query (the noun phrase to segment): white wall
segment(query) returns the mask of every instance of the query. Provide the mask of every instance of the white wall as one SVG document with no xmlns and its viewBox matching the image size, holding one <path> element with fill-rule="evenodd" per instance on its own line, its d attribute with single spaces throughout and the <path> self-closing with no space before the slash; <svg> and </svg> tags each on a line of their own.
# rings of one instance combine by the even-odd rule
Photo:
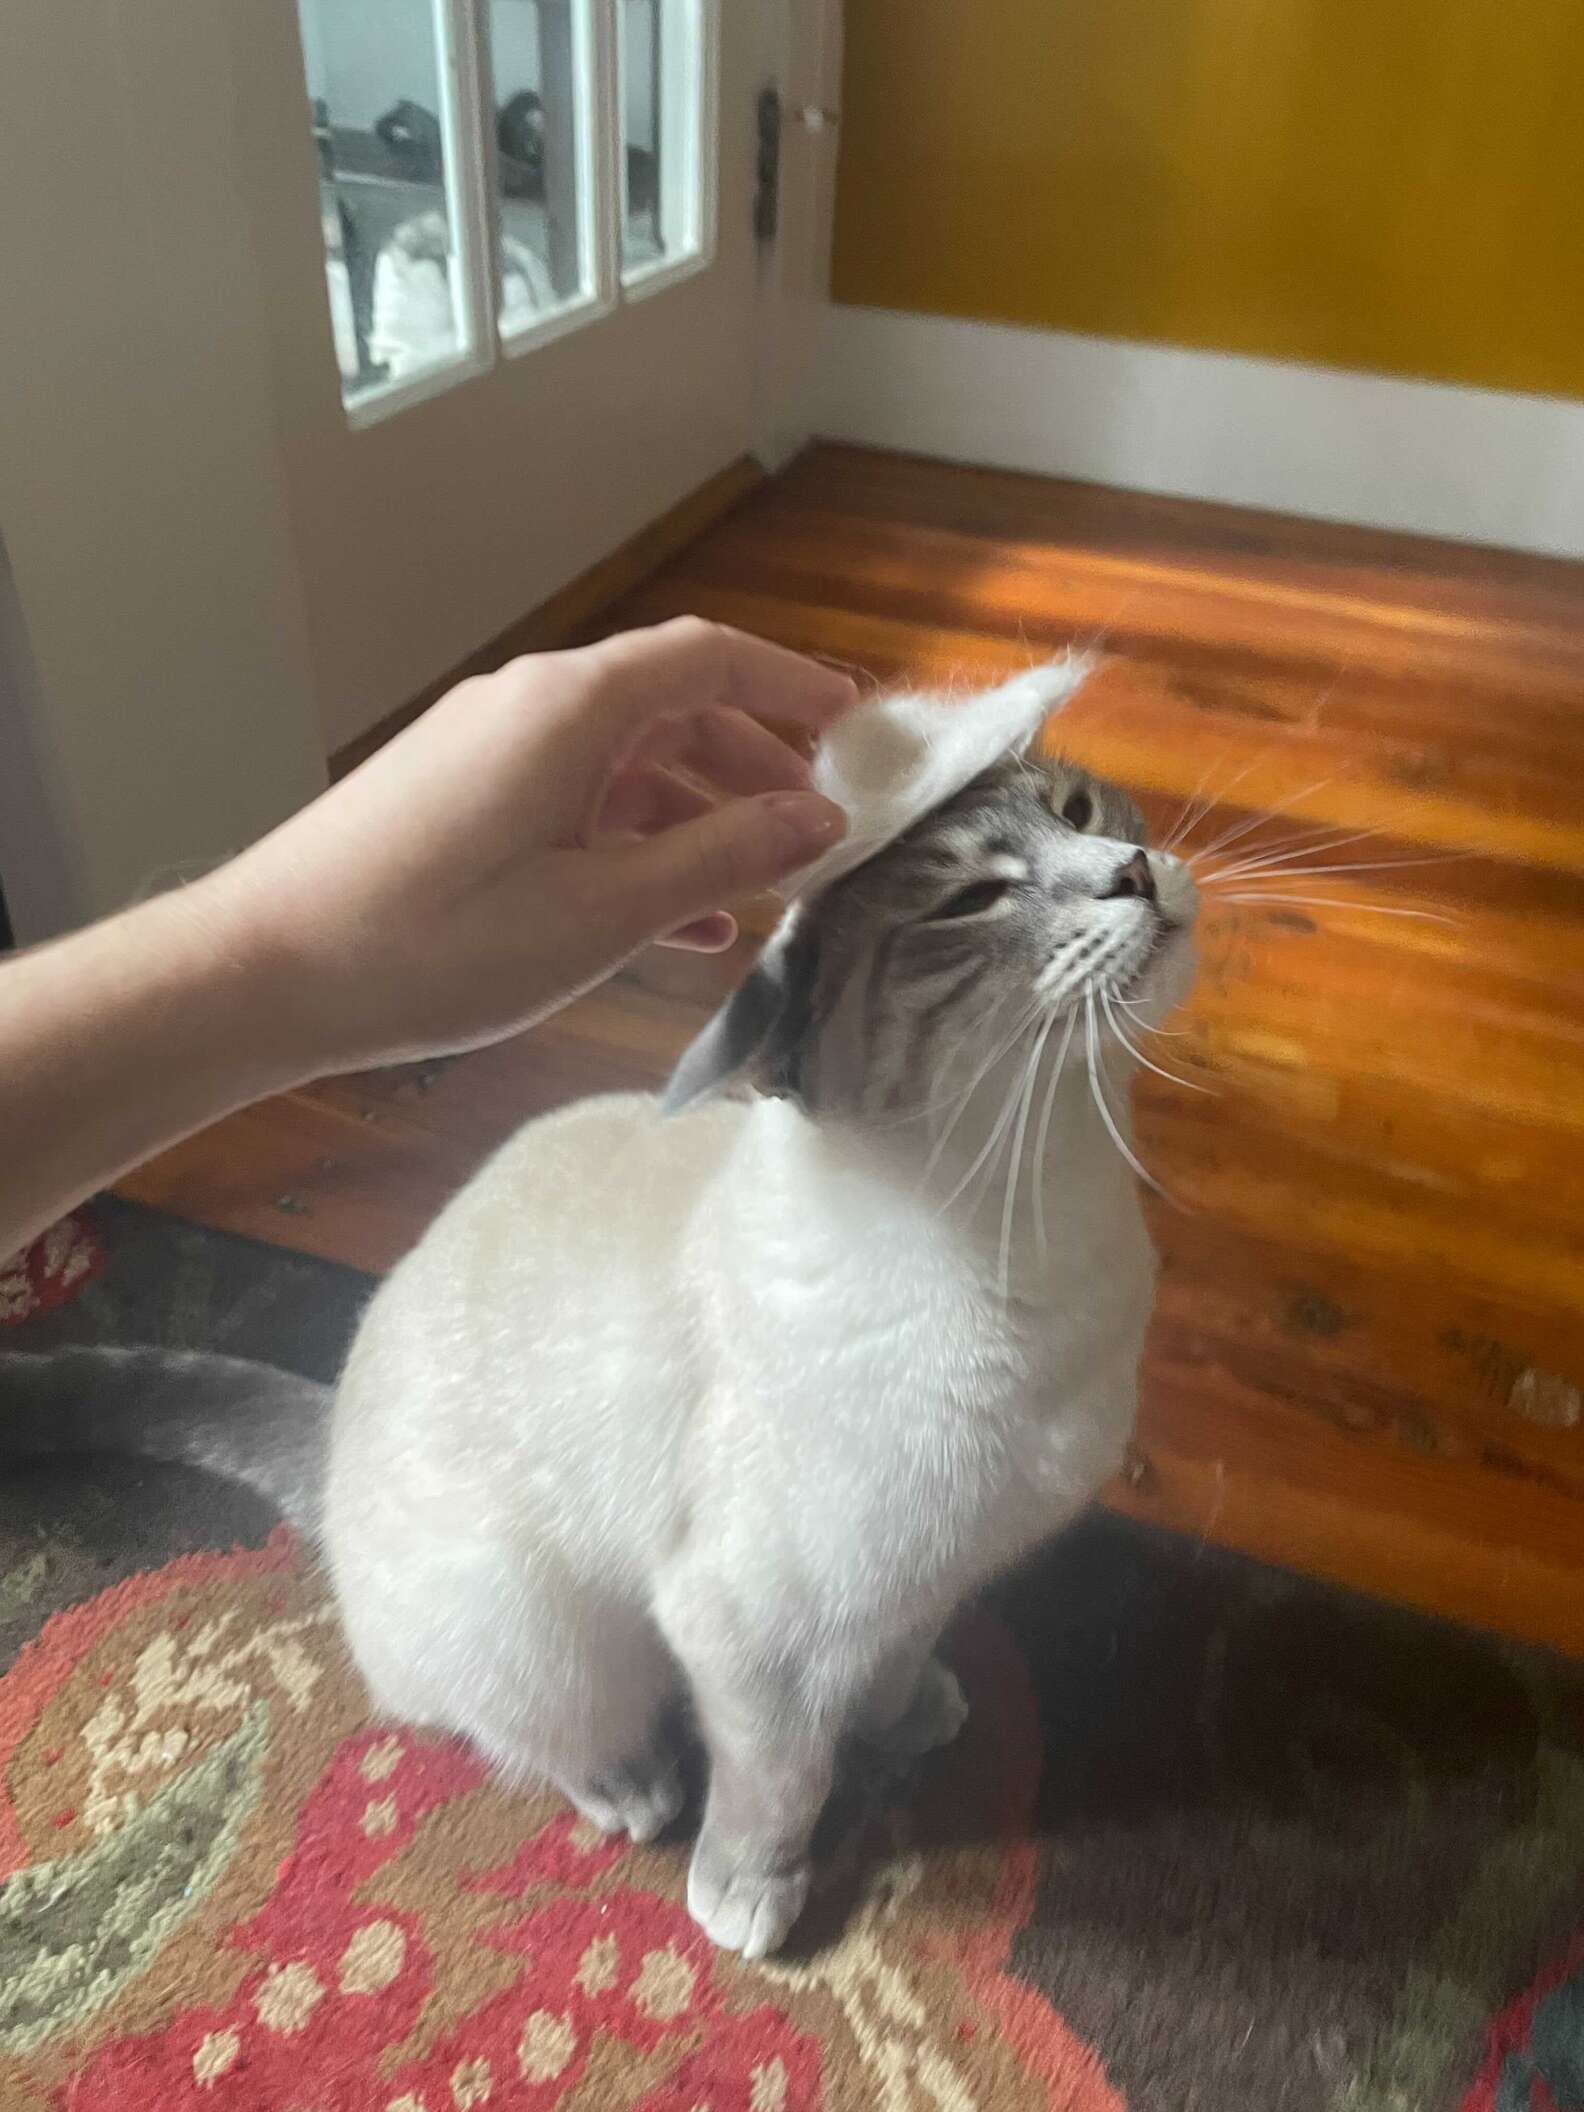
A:
<svg viewBox="0 0 1584 2112">
<path fill-rule="evenodd" d="M 24 943 L 80 923 L 88 913 L 86 879 L 80 845 L 71 827 L 68 792 L 52 742 L 27 629 L 4 544 L 0 540 L 0 877 L 14 934 Z"/>
<path fill-rule="evenodd" d="M 810 428 L 824 436 L 947 458 L 1571 557 L 1584 556 L 1584 403 L 909 313 L 833 305 L 825 316 Z"/>
<path fill-rule="evenodd" d="M 238 106 L 221 11 L 150 0 L 124 15 L 89 0 L 7 8 L 0 82 L 0 197 L 35 206 L 5 214 L 4 326 L 0 328 L 0 507 L 25 643 L 14 605 L 5 650 L 5 767 L 14 808 L 26 754 L 33 848 L 12 828 L 3 852 L 7 891 L 36 938 L 40 919 L 61 921 L 123 902 L 164 867 L 214 857 L 257 836 L 323 784 L 323 746 L 310 683 L 304 614 L 281 486 L 260 286 L 249 253 L 237 177 Z M 137 183 L 117 181 L 120 166 L 137 167 Z"/>
</svg>

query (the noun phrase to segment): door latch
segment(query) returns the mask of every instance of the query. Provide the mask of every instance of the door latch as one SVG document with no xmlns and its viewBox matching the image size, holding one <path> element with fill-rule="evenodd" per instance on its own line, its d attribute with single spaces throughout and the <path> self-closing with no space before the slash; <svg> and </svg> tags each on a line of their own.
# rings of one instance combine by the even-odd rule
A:
<svg viewBox="0 0 1584 2112">
<path fill-rule="evenodd" d="M 758 143 L 753 221 L 755 239 L 763 246 L 773 243 L 777 234 L 779 211 L 779 183 L 783 105 L 778 89 L 772 84 L 762 89 L 757 102 L 757 131 Z"/>
<path fill-rule="evenodd" d="M 811 104 L 785 109 L 779 90 L 772 84 L 761 90 L 757 105 L 758 147 L 754 209 L 754 230 L 757 241 L 765 245 L 775 242 L 779 216 L 779 183 L 783 128 L 789 121 L 813 136 L 834 130 L 839 123 L 839 112 Z"/>
</svg>

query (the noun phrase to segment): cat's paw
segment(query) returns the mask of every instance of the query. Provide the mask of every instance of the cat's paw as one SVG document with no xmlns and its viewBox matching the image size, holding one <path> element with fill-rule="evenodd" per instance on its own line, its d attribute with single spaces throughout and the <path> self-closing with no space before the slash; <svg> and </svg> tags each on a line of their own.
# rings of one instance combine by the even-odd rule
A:
<svg viewBox="0 0 1584 2112">
<path fill-rule="evenodd" d="M 691 1916 L 716 1946 L 751 1959 L 760 1959 L 779 1948 L 800 1916 L 809 1891 L 810 1871 L 806 1862 L 787 1870 L 769 1871 L 743 1863 L 730 1863 L 702 1839 L 694 1855 L 688 1878 L 688 1906 Z"/>
<path fill-rule="evenodd" d="M 967 1700 L 956 1677 L 939 1659 L 932 1657 L 927 1661 L 907 1710 L 889 1727 L 865 1733 L 865 1742 L 884 1753 L 901 1758 L 918 1757 L 951 1743 L 959 1734 L 969 1713 Z"/>
<path fill-rule="evenodd" d="M 607 1834 L 625 1833 L 636 1845 L 652 1841 L 679 1815 L 685 1798 L 679 1770 L 674 1763 L 664 1763 L 652 1770 L 623 1770 L 566 1792 L 580 1814 L 600 1831 Z"/>
</svg>

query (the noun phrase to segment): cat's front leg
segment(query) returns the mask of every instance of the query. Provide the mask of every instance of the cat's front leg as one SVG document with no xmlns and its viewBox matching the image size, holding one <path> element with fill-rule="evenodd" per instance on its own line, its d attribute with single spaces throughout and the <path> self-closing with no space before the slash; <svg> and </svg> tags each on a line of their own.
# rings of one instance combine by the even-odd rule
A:
<svg viewBox="0 0 1584 2112">
<path fill-rule="evenodd" d="M 709 1767 L 707 1804 L 688 1879 L 688 1905 L 693 1917 L 717 1946 L 757 1959 L 779 1948 L 801 1913 L 810 1886 L 809 1840 L 831 1788 L 838 1742 L 863 1689 L 857 1677 L 847 1686 L 824 1679 L 816 1700 L 801 1667 L 788 1659 L 782 1638 L 745 1636 L 741 1613 L 703 1612 L 696 1599 L 666 1633 L 688 1676 Z"/>
<path fill-rule="evenodd" d="M 779 1948 L 803 1909 L 810 1883 L 809 1842 L 831 1786 L 839 1727 L 836 1721 L 812 1714 L 796 1683 L 756 1674 L 745 1681 L 689 1667 L 710 1770 L 706 1810 L 688 1877 L 689 1912 L 717 1945 L 755 1959 Z"/>
<path fill-rule="evenodd" d="M 969 1707 L 956 1677 L 934 1652 L 935 1634 L 932 1627 L 901 1644 L 887 1657 L 866 1693 L 853 1727 L 858 1738 L 877 1750 L 902 1757 L 917 1757 L 953 1742 L 966 1720 Z"/>
</svg>

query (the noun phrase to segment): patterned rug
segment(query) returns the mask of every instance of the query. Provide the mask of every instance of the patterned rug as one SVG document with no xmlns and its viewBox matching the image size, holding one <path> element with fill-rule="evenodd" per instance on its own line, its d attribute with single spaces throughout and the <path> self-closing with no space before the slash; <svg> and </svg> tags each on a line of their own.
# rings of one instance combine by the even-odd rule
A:
<svg viewBox="0 0 1584 2112">
<path fill-rule="evenodd" d="M 709 1952 L 682 1908 L 685 1837 L 637 1850 L 592 1837 L 551 1797 L 502 1794 L 464 1748 L 370 1721 L 312 1562 L 255 1498 L 177 1469 L 99 1463 L 12 1475 L 0 1502 L 0 2011 L 0 2103 L 7 2112 L 475 2112 L 838 2112 L 1552 2112 L 1584 2105 L 1584 1675 L 1566 1665 L 1095 1516 L 963 1621 L 951 1651 L 974 1708 L 961 1743 L 910 1778 L 874 1773 L 844 1783 L 823 1832 L 822 1887 L 792 1954 L 753 1966 Z M 319 1377 L 332 1371 L 368 1286 L 351 1273 L 106 1202 L 0 1277 L 7 1342 L 155 1339 L 270 1357 Z"/>
</svg>

